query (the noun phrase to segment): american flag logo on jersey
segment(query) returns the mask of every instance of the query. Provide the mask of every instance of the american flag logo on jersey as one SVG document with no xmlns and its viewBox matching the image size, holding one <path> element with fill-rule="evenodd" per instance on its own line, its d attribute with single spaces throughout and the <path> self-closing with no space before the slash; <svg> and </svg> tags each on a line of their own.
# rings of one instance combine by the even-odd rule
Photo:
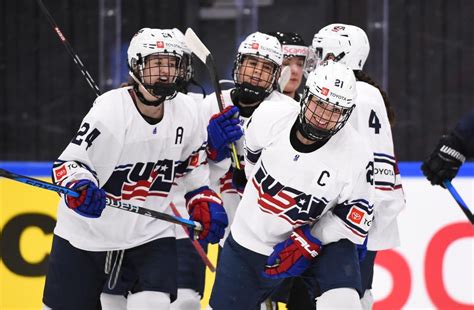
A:
<svg viewBox="0 0 474 310">
<path fill-rule="evenodd" d="M 174 161 L 165 159 L 154 163 L 151 162 L 117 166 L 108 181 L 104 186 L 104 188 L 110 198 L 120 200 L 136 200 L 145 201 L 148 196 L 167 197 L 174 181 L 175 169 Z"/>
<path fill-rule="evenodd" d="M 269 174 L 262 163 L 252 180 L 254 186 L 258 193 L 258 205 L 261 211 L 272 214 L 284 219 L 292 225 L 301 225 L 313 222 L 319 218 L 322 212 L 328 203 L 328 200 L 323 197 L 319 198 L 282 184 Z"/>
</svg>

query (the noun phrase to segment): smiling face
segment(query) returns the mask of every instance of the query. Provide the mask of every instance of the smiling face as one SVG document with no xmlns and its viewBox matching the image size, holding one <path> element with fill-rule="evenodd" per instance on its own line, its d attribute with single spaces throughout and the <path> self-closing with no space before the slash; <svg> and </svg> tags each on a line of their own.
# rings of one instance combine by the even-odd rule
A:
<svg viewBox="0 0 474 310">
<path fill-rule="evenodd" d="M 340 120 L 343 113 L 342 109 L 334 105 L 321 100 L 315 96 L 311 96 L 307 104 L 307 107 L 304 115 L 307 123 L 316 128 L 328 131 L 334 129 Z"/>
</svg>

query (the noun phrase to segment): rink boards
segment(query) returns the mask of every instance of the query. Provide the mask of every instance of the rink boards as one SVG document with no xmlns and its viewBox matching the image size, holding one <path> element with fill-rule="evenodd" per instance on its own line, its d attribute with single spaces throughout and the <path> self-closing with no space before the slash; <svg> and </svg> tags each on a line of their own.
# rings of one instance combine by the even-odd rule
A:
<svg viewBox="0 0 474 310">
<path fill-rule="evenodd" d="M 474 307 L 474 226 L 470 225 L 448 192 L 441 188 L 431 186 L 419 173 L 419 163 L 401 163 L 400 168 L 407 200 L 407 207 L 399 217 L 402 246 L 395 250 L 380 252 L 377 258 L 376 272 L 373 291 L 376 302 L 375 309 L 416 308 L 453 308 Z M 0 179 L 0 223 L 1 227 L 0 302 L 0 309 L 40 309 L 47 258 L 51 243 L 59 197 L 57 194 L 4 179 Z M 474 164 L 470 163 L 465 165 L 453 184 L 472 210 L 474 204 Z M 50 163 L 0 163 L 0 167 L 18 173 L 40 178 L 49 181 Z M 213 275 L 208 275 L 203 305 L 207 304 L 209 290 L 213 282 Z M 209 255 L 214 261 L 216 256 L 216 247 L 210 249 Z"/>
</svg>

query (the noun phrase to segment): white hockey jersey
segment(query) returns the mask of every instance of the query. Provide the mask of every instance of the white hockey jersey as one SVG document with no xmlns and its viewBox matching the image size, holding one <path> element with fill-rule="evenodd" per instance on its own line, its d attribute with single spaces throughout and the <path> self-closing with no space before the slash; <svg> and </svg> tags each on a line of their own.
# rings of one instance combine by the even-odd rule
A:
<svg viewBox="0 0 474 310">
<path fill-rule="evenodd" d="M 172 210 L 174 215 L 184 218 L 189 219 L 190 217 L 188 213 L 184 196 L 186 193 L 184 186 L 178 181 L 178 182 L 172 196 L 172 202 L 177 211 L 176 213 Z M 188 93 L 186 94 L 194 100 L 198 110 L 203 110 L 203 94 L 199 93 Z M 188 239 L 189 235 L 185 228 L 181 225 L 175 225 L 176 239 Z M 208 121 L 208 117 L 205 115 L 203 115 L 203 126 L 207 126 Z"/>
<path fill-rule="evenodd" d="M 365 140 L 349 125 L 345 126 L 322 147 L 314 151 L 297 151 L 293 145 L 298 142 L 290 138 L 296 129 L 294 125 L 299 113 L 299 107 L 295 105 L 281 104 L 275 103 L 271 105 L 262 105 L 253 114 L 246 126 L 245 132 L 246 154 L 246 170 L 248 182 L 231 227 L 231 232 L 235 240 L 241 245 L 255 252 L 269 256 L 276 244 L 288 238 L 294 229 L 305 224 L 315 223 L 312 229 L 312 234 L 326 244 L 345 238 L 357 244 L 363 243 L 372 222 L 373 210 L 373 185 L 371 184 L 373 157 Z"/>
<path fill-rule="evenodd" d="M 230 231 L 230 224 L 232 223 L 238 205 L 241 199 L 241 194 L 232 184 L 232 166 L 231 159 L 229 158 L 216 163 L 209 161 L 210 171 L 210 178 L 214 188 L 218 188 L 218 192 L 220 193 L 229 221 L 229 225 L 226 229 L 224 236 L 219 243 L 222 247 Z M 283 103 L 298 106 L 297 102 L 277 91 L 273 91 L 259 106 L 266 105 L 281 104 Z M 208 96 L 207 96 L 203 103 L 206 107 L 210 119 L 213 114 L 219 113 L 218 103 L 214 93 Z M 245 162 L 244 141 L 245 136 L 235 142 L 235 145 L 238 157 L 242 167 L 244 167 Z M 231 89 L 222 91 L 224 108 L 233 105 L 231 97 Z M 242 126 L 248 119 L 248 118 L 241 115 L 240 118 Z"/>
<path fill-rule="evenodd" d="M 367 246 L 369 250 L 381 250 L 393 248 L 400 244 L 398 231 L 397 216 L 405 206 L 405 199 L 397 163 L 394 153 L 393 139 L 391 129 L 383 99 L 378 89 L 367 83 L 358 81 L 356 87 L 358 95 L 355 101 L 356 107 L 350 116 L 349 123 L 363 136 L 367 138 L 374 153 L 374 171 L 375 193 L 374 204 L 376 205 L 374 219 L 368 238 Z"/>
<path fill-rule="evenodd" d="M 152 125 L 145 121 L 134 104 L 127 88 L 121 88 L 108 92 L 97 98 L 94 105 L 85 117 L 77 134 L 55 163 L 53 170 L 53 178 L 56 184 L 65 185 L 73 180 L 90 179 L 105 190 L 108 197 L 138 206 L 172 214 L 168 206 L 171 200 L 171 191 L 176 178 L 183 177 L 186 192 L 208 184 L 209 173 L 205 155 L 206 139 L 206 129 L 196 103 L 189 97 L 180 93 L 173 99 L 164 102 L 164 116 L 158 124 Z M 105 208 L 100 218 L 95 219 L 84 217 L 69 209 L 62 198 L 58 210 L 58 220 L 54 233 L 67 240 L 77 248 L 92 251 L 105 251 L 131 248 L 156 239 L 175 235 L 174 224 L 113 208 Z"/>
</svg>

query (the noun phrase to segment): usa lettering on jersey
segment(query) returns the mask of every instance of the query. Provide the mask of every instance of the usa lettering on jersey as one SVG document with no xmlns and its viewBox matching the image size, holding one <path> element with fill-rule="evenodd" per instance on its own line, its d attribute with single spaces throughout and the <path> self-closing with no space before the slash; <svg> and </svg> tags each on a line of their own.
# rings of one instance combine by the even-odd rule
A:
<svg viewBox="0 0 474 310">
<path fill-rule="evenodd" d="M 118 166 L 115 169 L 104 188 L 109 196 L 118 200 L 129 200 L 133 199 L 145 201 L 147 196 L 152 196 L 167 197 L 172 187 L 175 173 L 175 164 L 173 160 L 165 159 L 160 160 L 155 163 L 150 162 L 146 163 L 139 162 L 134 164 Z"/>
<path fill-rule="evenodd" d="M 264 212 L 276 215 L 284 219 L 293 225 L 311 223 L 318 219 L 329 201 L 323 197 L 319 198 L 315 197 L 311 194 L 307 194 L 289 186 L 286 186 L 279 182 L 266 171 L 263 161 L 251 181 L 258 192 L 258 204 L 260 209 Z"/>
</svg>

